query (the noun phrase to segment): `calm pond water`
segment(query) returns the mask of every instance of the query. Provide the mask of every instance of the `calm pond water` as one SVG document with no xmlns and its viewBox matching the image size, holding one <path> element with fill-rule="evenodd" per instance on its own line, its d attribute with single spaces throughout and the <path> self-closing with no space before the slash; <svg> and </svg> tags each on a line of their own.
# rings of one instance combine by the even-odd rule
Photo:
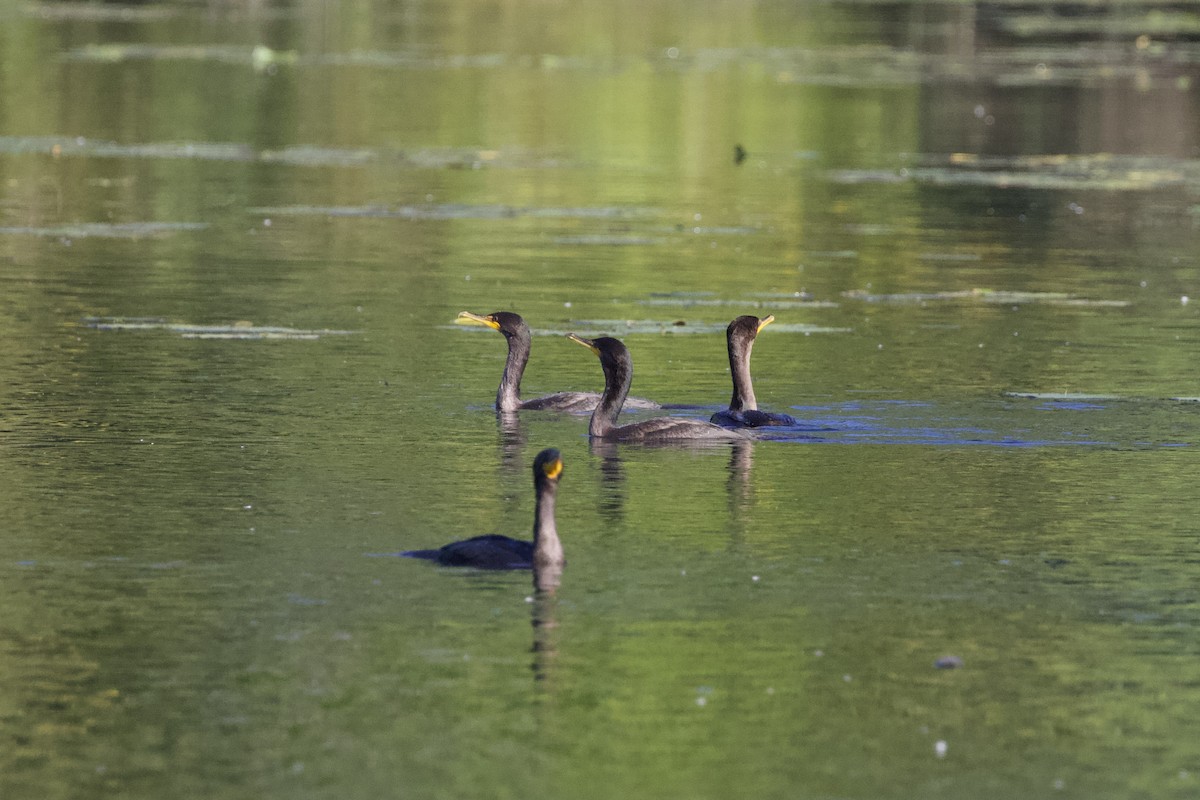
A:
<svg viewBox="0 0 1200 800">
<path fill-rule="evenodd" d="M 1200 531 L 1195 502 L 1200 470 L 1200 324 L 1200 11 L 1194 3 L 1094 5 L 899 3 L 227 3 L 129 6 L 0 2 L 0 678 L 0 798 L 729 798 L 1196 797 L 1200 792 Z M 457 312 L 520 311 L 537 331 L 525 395 L 602 387 L 597 359 L 559 335 L 609 333 L 625 339 L 637 364 L 633 390 L 706 418 L 730 396 L 722 329 L 737 314 L 774 314 L 753 355 L 759 402 L 802 423 L 770 440 L 706 448 L 589 447 L 585 417 L 530 413 L 503 425 L 490 410 L 505 353 L 500 335 L 452 324 Z M 528 575 L 457 572 L 387 555 L 487 532 L 529 535 L 533 511 L 530 463 L 550 445 L 564 453 L 558 518 L 569 562 L 557 594 L 534 596 Z"/>
</svg>

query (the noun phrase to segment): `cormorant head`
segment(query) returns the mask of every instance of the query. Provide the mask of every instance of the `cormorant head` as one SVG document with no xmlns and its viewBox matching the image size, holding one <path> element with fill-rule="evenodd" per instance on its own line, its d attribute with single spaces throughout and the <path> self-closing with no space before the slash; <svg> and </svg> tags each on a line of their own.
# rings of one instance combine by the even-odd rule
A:
<svg viewBox="0 0 1200 800">
<path fill-rule="evenodd" d="M 486 326 L 498 331 L 508 338 L 521 335 L 528 336 L 528 327 L 520 315 L 512 312 L 500 311 L 485 315 L 478 315 L 464 310 L 458 315 L 457 320 L 470 324 L 478 324 Z"/>
<path fill-rule="evenodd" d="M 630 360 L 629 352 L 625 345 L 617 339 L 610 337 L 600 337 L 589 340 L 571 333 L 567 335 L 571 340 L 588 348 L 599 357 L 602 367 L 606 373 L 619 367 L 628 367 Z"/>
<path fill-rule="evenodd" d="M 772 314 L 760 319 L 750 315 L 736 317 L 727 328 L 727 336 L 730 340 L 737 338 L 752 341 L 764 328 L 775 320 Z"/>
<path fill-rule="evenodd" d="M 562 472 L 563 464 L 560 452 L 554 448 L 549 448 L 542 451 L 536 456 L 533 466 L 535 484 L 545 481 L 556 484 Z"/>
</svg>

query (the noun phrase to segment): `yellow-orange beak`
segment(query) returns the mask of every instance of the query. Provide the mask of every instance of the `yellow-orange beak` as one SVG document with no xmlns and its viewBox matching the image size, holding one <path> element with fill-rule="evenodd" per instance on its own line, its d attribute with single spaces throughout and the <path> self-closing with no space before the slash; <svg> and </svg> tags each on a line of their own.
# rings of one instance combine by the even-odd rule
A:
<svg viewBox="0 0 1200 800">
<path fill-rule="evenodd" d="M 563 469 L 563 463 L 561 458 L 557 458 L 547 463 L 543 467 L 546 477 L 552 480 L 558 479 Z"/>
<path fill-rule="evenodd" d="M 756 332 L 756 335 L 762 331 L 765 327 L 775 321 L 774 315 L 769 315 L 765 317 L 760 319 Z"/>
<path fill-rule="evenodd" d="M 456 324 L 466 324 L 470 325 L 475 324 L 486 326 L 499 331 L 500 325 L 493 317 L 474 314 L 470 312 L 464 311 L 458 314 L 455 321 Z"/>
<path fill-rule="evenodd" d="M 568 333 L 567 336 L 570 340 L 586 347 L 597 355 L 601 355 L 599 350 L 592 341 L 581 337 L 573 333 Z"/>
</svg>

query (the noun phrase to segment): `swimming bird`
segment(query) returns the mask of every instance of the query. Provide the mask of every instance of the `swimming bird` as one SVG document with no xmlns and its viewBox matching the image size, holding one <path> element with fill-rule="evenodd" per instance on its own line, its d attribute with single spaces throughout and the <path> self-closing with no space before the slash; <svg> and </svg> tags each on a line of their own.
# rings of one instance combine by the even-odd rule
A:
<svg viewBox="0 0 1200 800">
<path fill-rule="evenodd" d="M 749 366 L 752 349 L 757 335 L 774 320 L 773 314 L 763 318 L 747 315 L 738 317 L 731 322 L 726 331 L 728 355 L 733 383 L 733 391 L 729 408 L 713 414 L 710 419 L 712 423 L 731 428 L 774 426 L 792 426 L 797 424 L 794 418 L 786 414 L 758 411 Z"/>
<path fill-rule="evenodd" d="M 483 325 L 500 332 L 507 339 L 508 353 L 497 394 L 495 406 L 497 411 L 505 412 L 521 410 L 548 410 L 584 412 L 593 410 L 601 399 L 598 393 L 573 392 L 562 392 L 524 401 L 520 400 L 520 383 L 530 355 L 531 345 L 531 335 L 528 326 L 520 315 L 512 312 L 501 311 L 482 316 L 464 310 L 458 315 L 458 319 Z M 642 409 L 656 409 L 661 407 L 657 402 L 641 398 L 628 398 L 627 407 Z"/>
<path fill-rule="evenodd" d="M 571 333 L 567 338 L 588 348 L 599 357 L 605 377 L 605 387 L 600 401 L 590 419 L 589 435 L 595 439 L 648 442 L 695 441 L 705 440 L 724 441 L 743 439 L 747 437 L 738 431 L 726 429 L 702 420 L 680 417 L 658 417 L 620 426 L 615 423 L 627 397 L 632 379 L 632 361 L 628 350 L 624 344 L 615 338 L 601 337 L 590 340 Z"/>
<path fill-rule="evenodd" d="M 555 506 L 557 487 L 563 468 L 561 456 L 557 449 L 549 448 L 539 453 L 534 461 L 533 470 L 536 500 L 533 535 L 533 541 L 520 540 L 497 534 L 488 534 L 450 543 L 436 549 L 407 551 L 399 554 L 403 556 L 434 561 L 444 566 L 465 567 L 494 570 L 534 569 L 536 573 L 541 570 L 560 570 L 565 562 L 562 546 L 557 533 L 555 518 Z"/>
</svg>

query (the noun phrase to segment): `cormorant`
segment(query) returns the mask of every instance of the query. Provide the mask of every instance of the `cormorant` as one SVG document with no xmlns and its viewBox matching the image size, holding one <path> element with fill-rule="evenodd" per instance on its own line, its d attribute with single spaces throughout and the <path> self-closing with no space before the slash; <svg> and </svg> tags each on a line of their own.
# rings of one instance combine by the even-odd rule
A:
<svg viewBox="0 0 1200 800">
<path fill-rule="evenodd" d="M 506 412 L 521 410 L 552 410 L 576 412 L 584 412 L 594 410 L 601 396 L 595 393 L 575 392 L 562 392 L 524 401 L 520 400 L 520 383 L 529 358 L 531 347 L 531 337 L 529 328 L 521 316 L 512 312 L 501 311 L 482 316 L 464 311 L 458 315 L 458 320 L 465 320 L 489 327 L 503 334 L 507 340 L 508 354 L 497 393 L 495 406 L 497 411 Z M 661 407 L 658 403 L 640 398 L 629 398 L 627 404 L 630 408 L 647 409 L 657 409 Z"/>
<path fill-rule="evenodd" d="M 771 314 L 763 318 L 748 315 L 736 317 L 726 329 L 728 355 L 733 383 L 733 392 L 729 407 L 712 415 L 711 422 L 725 427 L 734 428 L 773 426 L 793 426 L 797 424 L 794 418 L 786 414 L 759 411 L 753 389 L 749 363 L 754 342 L 759 332 L 775 320 Z"/>
<path fill-rule="evenodd" d="M 533 541 L 520 540 L 496 534 L 488 534 L 450 543 L 437 549 L 406 551 L 399 554 L 407 557 L 431 560 L 445 566 L 459 566 L 495 570 L 535 569 L 535 583 L 540 571 L 559 571 L 565 562 L 562 547 L 556 530 L 555 505 L 557 486 L 564 465 L 558 449 L 548 448 L 538 454 L 533 465 L 533 471 L 536 500 L 533 535 Z"/>
<path fill-rule="evenodd" d="M 588 348 L 599 357 L 605 377 L 605 387 L 600 401 L 590 419 L 589 436 L 598 439 L 624 441 L 655 442 L 708 440 L 713 441 L 726 441 L 746 438 L 745 434 L 723 428 L 703 420 L 679 417 L 658 417 L 620 426 L 615 423 L 624 403 L 632 381 L 632 363 L 627 346 L 613 337 L 600 337 L 590 341 L 572 333 L 567 336 L 573 341 Z"/>
</svg>

